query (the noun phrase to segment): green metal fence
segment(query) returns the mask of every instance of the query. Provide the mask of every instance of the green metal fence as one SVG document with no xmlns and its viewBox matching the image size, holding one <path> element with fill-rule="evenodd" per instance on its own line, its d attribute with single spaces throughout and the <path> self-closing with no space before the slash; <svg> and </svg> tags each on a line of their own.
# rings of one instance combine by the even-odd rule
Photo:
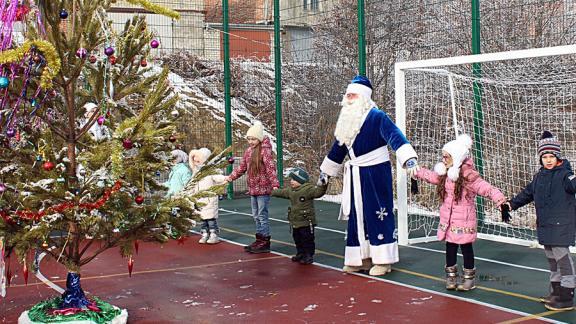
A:
<svg viewBox="0 0 576 324">
<path fill-rule="evenodd" d="M 243 136 L 252 121 L 261 119 L 279 152 L 278 167 L 282 169 L 298 165 L 306 168 L 314 176 L 333 139 L 332 134 L 339 111 L 339 105 L 346 85 L 355 74 L 366 74 L 376 88 L 372 98 L 383 109 L 394 117 L 393 65 L 398 61 L 443 57 L 571 44 L 576 40 L 576 0 L 346 0 L 260 0 L 256 1 L 218 0 L 194 1 L 154 1 L 181 11 L 182 19 L 177 22 L 146 13 L 149 24 L 158 31 L 162 46 L 153 53 L 155 62 L 169 64 L 178 76 L 173 81 L 181 95 L 178 142 L 187 149 L 204 146 L 216 151 L 232 143 L 241 142 L 234 156 L 240 156 L 246 146 Z M 133 13 L 120 2 L 112 15 L 119 17 Z M 241 192 L 246 189 L 237 183 L 235 191 Z"/>
</svg>

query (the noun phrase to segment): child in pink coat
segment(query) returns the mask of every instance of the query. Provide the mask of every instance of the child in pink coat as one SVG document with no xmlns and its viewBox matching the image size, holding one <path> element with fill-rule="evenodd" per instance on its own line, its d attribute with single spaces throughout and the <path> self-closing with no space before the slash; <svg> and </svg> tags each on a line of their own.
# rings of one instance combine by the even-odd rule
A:
<svg viewBox="0 0 576 324">
<path fill-rule="evenodd" d="M 473 244 L 477 236 L 477 222 L 475 202 L 477 194 L 489 198 L 499 206 L 507 201 L 502 192 L 485 181 L 475 169 L 473 161 L 469 156 L 472 141 L 470 137 L 464 134 L 444 145 L 442 152 L 442 161 L 435 166 L 434 171 L 422 168 L 416 173 L 415 177 L 426 181 L 437 186 L 437 191 L 442 203 L 440 209 L 440 219 L 437 232 L 438 240 L 446 240 L 446 289 L 467 291 L 475 288 L 475 273 Z M 457 253 L 460 246 L 464 261 L 464 279 L 462 283 L 458 283 Z"/>
<path fill-rule="evenodd" d="M 277 178 L 276 166 L 273 159 L 271 142 L 267 136 L 264 136 L 264 130 L 263 126 L 260 122 L 256 122 L 248 130 L 246 134 L 246 139 L 249 145 L 242 158 L 240 165 L 228 176 L 227 181 L 231 182 L 237 179 L 241 176 L 246 173 L 247 177 L 248 192 L 251 197 L 251 208 L 256 227 L 256 240 L 251 244 L 244 247 L 244 250 L 250 253 L 266 253 L 270 252 L 270 242 L 271 238 L 269 221 L 268 208 L 271 192 L 279 187 L 279 182 Z"/>
</svg>

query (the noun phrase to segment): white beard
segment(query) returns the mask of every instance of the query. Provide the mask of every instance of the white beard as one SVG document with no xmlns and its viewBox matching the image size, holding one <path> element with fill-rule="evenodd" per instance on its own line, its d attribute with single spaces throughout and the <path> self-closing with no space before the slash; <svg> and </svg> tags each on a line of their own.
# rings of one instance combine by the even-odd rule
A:
<svg viewBox="0 0 576 324">
<path fill-rule="evenodd" d="M 344 97 L 341 103 L 342 107 L 336 126 L 334 134 L 340 146 L 344 144 L 348 147 L 351 147 L 352 143 L 362 127 L 364 114 L 374 106 L 373 102 L 363 96 L 359 96 L 359 99 L 349 100 Z"/>
</svg>

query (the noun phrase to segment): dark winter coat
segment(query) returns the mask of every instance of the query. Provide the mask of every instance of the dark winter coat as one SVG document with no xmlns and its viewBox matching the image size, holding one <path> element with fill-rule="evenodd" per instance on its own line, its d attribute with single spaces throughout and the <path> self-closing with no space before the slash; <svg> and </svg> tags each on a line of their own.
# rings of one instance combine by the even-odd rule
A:
<svg viewBox="0 0 576 324">
<path fill-rule="evenodd" d="M 325 193 L 327 189 L 327 185 L 317 186 L 309 183 L 305 183 L 294 190 L 290 187 L 282 189 L 277 189 L 272 192 L 272 196 L 289 199 L 290 201 L 290 206 L 288 209 L 288 220 L 293 228 L 298 228 L 317 224 L 315 215 L 314 200 L 316 198 L 322 197 Z"/>
<path fill-rule="evenodd" d="M 531 183 L 509 202 L 513 210 L 517 209 L 533 201 L 536 209 L 538 242 L 543 245 L 560 246 L 569 246 L 575 244 L 576 228 L 576 179 L 568 161 L 564 160 L 562 164 L 549 170 L 542 167 L 534 177 Z"/>
</svg>

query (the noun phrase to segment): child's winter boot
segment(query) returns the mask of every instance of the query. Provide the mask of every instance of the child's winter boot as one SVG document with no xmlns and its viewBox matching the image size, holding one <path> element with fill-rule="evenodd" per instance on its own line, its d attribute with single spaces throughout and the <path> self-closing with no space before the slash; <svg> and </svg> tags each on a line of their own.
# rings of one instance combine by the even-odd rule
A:
<svg viewBox="0 0 576 324">
<path fill-rule="evenodd" d="M 459 278 L 458 269 L 457 265 L 453 265 L 455 266 L 445 267 L 446 277 L 446 289 L 449 290 L 455 290 L 458 286 L 458 280 Z"/>
<path fill-rule="evenodd" d="M 461 291 L 468 291 L 476 288 L 475 283 L 475 279 L 476 269 L 467 269 L 463 268 L 463 280 L 461 284 L 459 284 L 457 289 Z"/>
<path fill-rule="evenodd" d="M 558 297 L 560 293 L 560 282 L 550 282 L 550 290 L 549 295 L 540 297 L 539 300 L 543 303 L 550 303 L 553 299 Z"/>
<path fill-rule="evenodd" d="M 215 230 L 210 230 L 210 234 L 208 239 L 207 239 L 206 243 L 211 244 L 216 244 L 220 242 L 220 240 L 218 236 L 217 235 L 217 231 Z"/>
<path fill-rule="evenodd" d="M 303 259 L 300 259 L 299 263 L 303 265 L 308 265 L 314 263 L 313 256 L 309 254 L 305 254 L 302 258 Z"/>
<path fill-rule="evenodd" d="M 205 229 L 201 230 L 201 235 L 202 235 L 199 241 L 198 242 L 198 243 L 203 244 L 207 243 L 208 237 L 209 239 L 209 235 L 207 231 L 208 230 L 203 230 Z"/>
<path fill-rule="evenodd" d="M 559 291 L 559 296 L 554 298 L 548 303 L 545 304 L 545 307 L 550 310 L 557 311 L 564 311 L 573 310 L 574 308 L 573 297 L 574 299 L 574 288 L 569 288 L 560 286 Z"/>
<path fill-rule="evenodd" d="M 246 252 L 250 252 L 250 250 L 256 246 L 262 238 L 263 236 L 261 234 L 257 233 L 255 235 L 256 240 L 249 245 L 243 247 Z"/>
<path fill-rule="evenodd" d="M 263 253 L 269 253 L 270 251 L 270 242 L 271 236 L 263 236 L 262 234 L 260 242 L 259 240 L 258 242 L 255 246 L 251 248 L 248 252 L 256 254 Z"/>
<path fill-rule="evenodd" d="M 291 261 L 294 262 L 300 262 L 300 261 L 304 256 L 304 254 L 302 253 L 297 253 L 297 254 L 291 257 Z"/>
</svg>

